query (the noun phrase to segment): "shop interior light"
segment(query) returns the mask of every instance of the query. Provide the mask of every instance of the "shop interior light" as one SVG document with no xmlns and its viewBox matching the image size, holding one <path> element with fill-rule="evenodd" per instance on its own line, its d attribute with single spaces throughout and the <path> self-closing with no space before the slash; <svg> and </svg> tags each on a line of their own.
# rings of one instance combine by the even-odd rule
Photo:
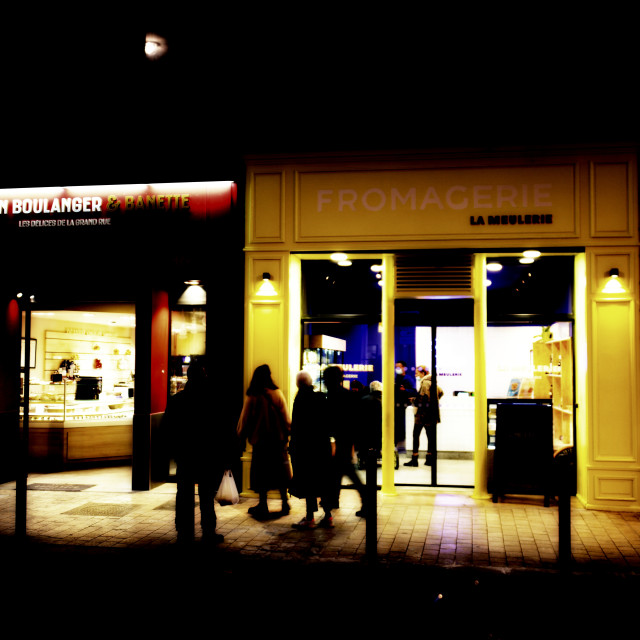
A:
<svg viewBox="0 0 640 640">
<path fill-rule="evenodd" d="M 492 281 L 488 279 L 485 279 L 485 287 L 489 288 L 492 284 Z"/>
<path fill-rule="evenodd" d="M 540 257 L 541 256 L 541 252 L 537 250 L 525 250 L 522 254 L 524 258 L 530 258 L 535 259 Z"/>
<path fill-rule="evenodd" d="M 619 278 L 620 274 L 618 268 L 611 268 L 607 274 L 608 275 L 608 279 L 603 289 L 603 292 L 609 294 L 616 294 L 625 293 L 626 289 L 621 285 Z"/>
<path fill-rule="evenodd" d="M 348 258 L 347 254 L 339 252 L 335 253 L 332 253 L 330 257 L 332 261 L 336 262 L 340 263 L 339 262 L 348 260 Z"/>
<path fill-rule="evenodd" d="M 256 295 L 261 296 L 276 296 L 277 292 L 274 287 L 271 281 L 271 274 L 265 271 L 262 275 L 262 282 L 259 287 Z"/>
<path fill-rule="evenodd" d="M 503 266 L 501 263 L 497 262 L 491 262 L 486 264 L 486 270 L 490 272 L 498 272 L 502 270 Z"/>
<path fill-rule="evenodd" d="M 338 265 L 343 267 L 347 267 L 352 265 L 352 261 L 350 260 L 342 260 L 337 262 Z"/>
<path fill-rule="evenodd" d="M 373 272 L 377 272 L 378 273 L 383 271 L 383 265 L 381 264 L 372 264 L 370 268 Z"/>
<path fill-rule="evenodd" d="M 534 258 L 530 257 L 522 257 L 524 258 L 520 258 L 519 261 L 522 264 L 531 264 L 535 262 Z"/>
</svg>

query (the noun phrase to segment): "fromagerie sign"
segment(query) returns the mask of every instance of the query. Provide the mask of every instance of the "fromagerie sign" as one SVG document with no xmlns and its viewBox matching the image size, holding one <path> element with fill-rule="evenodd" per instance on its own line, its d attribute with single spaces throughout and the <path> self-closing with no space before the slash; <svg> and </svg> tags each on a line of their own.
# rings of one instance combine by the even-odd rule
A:
<svg viewBox="0 0 640 640">
<path fill-rule="evenodd" d="M 181 214 L 200 217 L 230 206 L 232 182 L 211 183 L 193 183 L 80 187 L 67 187 L 34 189 L 0 190 L 0 219 L 12 224 L 21 229 L 64 227 L 108 227 L 116 217 L 145 212 L 152 215 L 156 213 Z"/>
<path fill-rule="evenodd" d="M 326 239 L 329 229 L 332 236 L 405 238 L 503 234 L 573 236 L 576 231 L 575 168 L 569 165 L 533 167 L 500 167 L 434 170 L 327 172 L 300 173 L 298 177 L 298 239 Z"/>
</svg>

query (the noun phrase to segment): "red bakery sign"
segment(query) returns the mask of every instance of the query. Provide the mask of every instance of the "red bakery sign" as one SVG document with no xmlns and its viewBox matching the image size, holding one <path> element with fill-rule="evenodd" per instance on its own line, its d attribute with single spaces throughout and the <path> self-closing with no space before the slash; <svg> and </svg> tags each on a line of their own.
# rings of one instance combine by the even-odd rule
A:
<svg viewBox="0 0 640 640">
<path fill-rule="evenodd" d="M 123 214 L 139 212 L 180 214 L 190 217 L 205 218 L 228 212 L 235 201 L 236 187 L 233 182 L 219 181 L 215 182 L 169 183 L 147 185 L 109 185 L 73 187 L 53 187 L 33 189 L 0 190 L 0 220 L 10 220 L 20 228 L 110 226 L 113 219 Z"/>
</svg>

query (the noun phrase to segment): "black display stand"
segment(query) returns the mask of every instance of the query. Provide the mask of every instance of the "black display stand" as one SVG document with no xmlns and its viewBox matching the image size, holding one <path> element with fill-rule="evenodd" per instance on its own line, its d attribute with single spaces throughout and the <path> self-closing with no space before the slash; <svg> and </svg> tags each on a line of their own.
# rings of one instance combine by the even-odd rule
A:
<svg viewBox="0 0 640 640">
<path fill-rule="evenodd" d="M 542 401 L 538 403 L 498 402 L 496 412 L 496 427 L 493 481 L 493 503 L 508 494 L 531 494 L 544 496 L 544 507 L 549 506 L 550 498 L 553 493 L 553 435 L 552 408 L 549 402 Z"/>
</svg>

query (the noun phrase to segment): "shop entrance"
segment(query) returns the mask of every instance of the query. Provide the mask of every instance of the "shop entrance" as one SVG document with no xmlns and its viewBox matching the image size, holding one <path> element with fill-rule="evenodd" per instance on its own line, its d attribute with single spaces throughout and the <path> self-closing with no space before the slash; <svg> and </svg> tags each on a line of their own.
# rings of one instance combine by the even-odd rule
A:
<svg viewBox="0 0 640 640">
<path fill-rule="evenodd" d="M 133 304 L 105 304 L 93 303 L 80 306 L 68 306 L 62 309 L 42 308 L 32 310 L 22 335 L 29 335 L 29 346 L 22 338 L 21 381 L 21 415 L 27 405 L 29 412 L 29 471 L 36 473 L 77 472 L 82 469 L 102 470 L 102 476 L 113 475 L 118 483 L 126 475 L 130 486 L 131 470 L 111 474 L 105 469 L 130 467 L 133 453 L 133 430 L 135 371 L 135 308 Z"/>
<path fill-rule="evenodd" d="M 396 300 L 396 332 L 395 349 L 396 357 L 395 422 L 397 460 L 396 485 L 468 487 L 474 486 L 474 445 L 475 423 L 474 398 L 474 351 L 473 300 L 461 298 L 445 300 Z"/>
</svg>

